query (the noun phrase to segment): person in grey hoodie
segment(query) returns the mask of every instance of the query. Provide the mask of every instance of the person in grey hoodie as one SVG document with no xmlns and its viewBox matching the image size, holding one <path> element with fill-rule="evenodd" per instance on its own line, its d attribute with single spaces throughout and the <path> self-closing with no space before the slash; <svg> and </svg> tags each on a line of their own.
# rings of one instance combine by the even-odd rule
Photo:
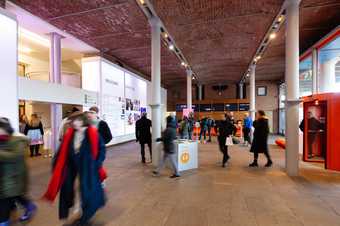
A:
<svg viewBox="0 0 340 226">
<path fill-rule="evenodd" d="M 161 160 L 157 169 L 153 171 L 154 176 L 158 176 L 160 175 L 160 171 L 164 168 L 165 163 L 167 159 L 169 160 L 173 169 L 173 175 L 169 177 L 171 178 L 175 178 L 180 177 L 180 176 L 177 165 L 176 156 L 176 152 L 175 147 L 174 140 L 176 140 L 176 123 L 175 119 L 171 116 L 168 116 L 166 119 L 167 123 L 167 127 L 166 128 L 163 132 L 162 137 L 157 139 L 157 141 L 161 141 L 163 142 L 164 152 L 163 158 Z"/>
</svg>

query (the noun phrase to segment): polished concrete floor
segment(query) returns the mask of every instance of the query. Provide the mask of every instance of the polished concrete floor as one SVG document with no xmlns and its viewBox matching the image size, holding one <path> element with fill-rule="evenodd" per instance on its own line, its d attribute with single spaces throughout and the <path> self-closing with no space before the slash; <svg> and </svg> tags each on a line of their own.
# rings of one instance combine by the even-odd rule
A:
<svg viewBox="0 0 340 226">
<path fill-rule="evenodd" d="M 98 226 L 218 226 L 226 225 L 251 226 L 265 226 L 282 225 L 293 226 L 297 225 L 324 226 L 340 226 L 340 174 L 336 172 L 324 171 L 321 166 L 301 163 L 301 176 L 294 178 L 288 177 L 283 170 L 284 162 L 284 152 L 271 145 L 271 151 L 275 165 L 269 169 L 261 168 L 251 169 L 247 167 L 251 157 L 247 148 L 236 146 L 232 147 L 230 152 L 231 158 L 229 165 L 225 168 L 220 167 L 220 154 L 215 143 L 202 145 L 199 146 L 199 169 L 184 173 L 180 179 L 169 179 L 170 172 L 166 171 L 159 177 L 151 177 L 152 165 L 142 165 L 139 161 L 139 146 L 133 142 L 111 148 L 108 152 L 106 164 L 109 174 L 109 178 L 106 183 L 108 203 L 95 217 L 93 225 Z M 57 203 L 52 205 L 39 200 L 46 186 L 50 173 L 50 164 L 48 159 L 40 158 L 29 161 L 31 172 L 31 195 L 40 207 L 35 219 L 28 225 L 39 226 L 50 226 L 69 225 L 69 222 L 62 222 L 57 219 Z M 264 156 L 261 156 L 261 166 L 265 164 Z"/>
</svg>

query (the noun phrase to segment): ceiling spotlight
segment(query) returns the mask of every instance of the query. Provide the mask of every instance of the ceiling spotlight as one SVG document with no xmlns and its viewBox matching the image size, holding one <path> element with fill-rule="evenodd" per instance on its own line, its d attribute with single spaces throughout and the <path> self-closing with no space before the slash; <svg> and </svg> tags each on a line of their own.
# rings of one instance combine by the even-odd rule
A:
<svg viewBox="0 0 340 226">
<path fill-rule="evenodd" d="M 192 80 L 195 80 L 196 79 L 194 75 L 192 78 Z"/>
<path fill-rule="evenodd" d="M 282 15 L 278 18 L 278 22 L 282 22 L 284 18 L 284 15 Z"/>
<path fill-rule="evenodd" d="M 181 65 L 185 67 L 188 65 L 184 62 L 181 62 Z"/>
<path fill-rule="evenodd" d="M 255 58 L 255 62 L 261 59 L 261 56 L 260 55 Z"/>
<path fill-rule="evenodd" d="M 246 77 L 249 77 L 250 76 L 248 72 L 246 75 Z"/>
<path fill-rule="evenodd" d="M 167 33 L 165 31 L 163 34 L 164 38 L 168 38 L 169 37 Z"/>
<path fill-rule="evenodd" d="M 175 48 L 173 44 L 170 44 L 169 47 L 170 50 L 174 50 Z"/>
<path fill-rule="evenodd" d="M 139 1 L 143 6 L 145 4 L 145 0 L 139 0 Z"/>
<path fill-rule="evenodd" d="M 275 32 L 271 33 L 269 37 L 271 40 L 276 38 L 276 36 L 277 36 Z"/>
</svg>

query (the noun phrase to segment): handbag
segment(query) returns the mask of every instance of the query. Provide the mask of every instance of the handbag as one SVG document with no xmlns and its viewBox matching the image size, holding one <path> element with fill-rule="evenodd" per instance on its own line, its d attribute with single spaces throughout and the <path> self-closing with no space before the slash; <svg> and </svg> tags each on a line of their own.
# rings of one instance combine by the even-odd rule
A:
<svg viewBox="0 0 340 226">
<path fill-rule="evenodd" d="M 230 146 L 234 145 L 232 136 L 228 136 L 226 139 L 226 143 L 225 144 L 226 146 Z"/>
</svg>

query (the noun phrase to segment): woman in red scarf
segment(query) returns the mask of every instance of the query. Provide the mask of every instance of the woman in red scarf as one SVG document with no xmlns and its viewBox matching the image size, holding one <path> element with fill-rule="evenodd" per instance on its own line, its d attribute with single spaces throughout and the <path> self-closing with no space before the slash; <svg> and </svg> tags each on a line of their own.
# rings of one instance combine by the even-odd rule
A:
<svg viewBox="0 0 340 226">
<path fill-rule="evenodd" d="M 68 129 L 63 139 L 59 150 L 55 159 L 53 174 L 47 191 L 43 197 L 49 201 L 53 201 L 60 190 L 59 213 L 59 219 L 66 219 L 69 214 L 69 210 L 74 204 L 74 196 L 75 180 L 78 175 L 79 183 L 82 214 L 78 222 L 79 225 L 85 225 L 96 212 L 97 210 L 105 205 L 105 197 L 103 188 L 101 184 L 106 177 L 106 174 L 102 166 L 105 156 L 105 146 L 100 137 L 95 127 L 90 126 L 87 117 L 82 113 L 76 113 L 70 117 L 72 127 Z"/>
</svg>

